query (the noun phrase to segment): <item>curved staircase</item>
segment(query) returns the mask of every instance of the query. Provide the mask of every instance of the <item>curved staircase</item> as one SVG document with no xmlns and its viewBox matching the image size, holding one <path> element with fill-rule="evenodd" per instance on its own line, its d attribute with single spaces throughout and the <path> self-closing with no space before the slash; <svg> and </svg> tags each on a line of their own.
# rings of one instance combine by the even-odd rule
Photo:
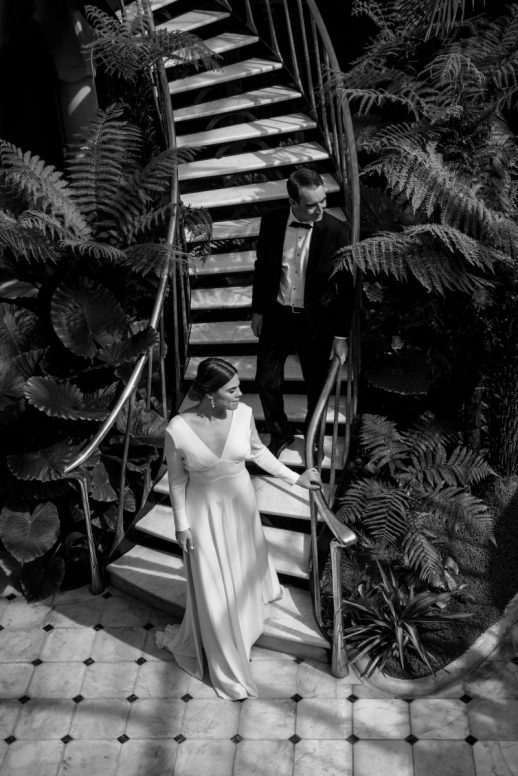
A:
<svg viewBox="0 0 518 776">
<path fill-rule="evenodd" d="M 340 186 L 313 110 L 290 72 L 259 36 L 232 13 L 228 3 L 206 2 L 197 10 L 183 0 L 162 0 L 152 3 L 156 28 L 195 32 L 220 59 L 218 69 L 167 67 L 178 145 L 197 150 L 196 159 L 179 167 L 180 194 L 184 205 L 209 210 L 214 225 L 209 249 L 192 236 L 188 246 L 195 256 L 191 269 L 191 327 L 189 343 L 190 358 L 185 370 L 185 388 L 193 377 L 200 360 L 212 354 L 223 357 L 234 363 L 241 377 L 245 402 L 251 405 L 260 431 L 264 417 L 254 386 L 256 341 L 250 327 L 251 279 L 261 212 L 286 198 L 286 179 L 297 166 L 310 166 L 322 173 L 332 213 L 343 218 L 339 205 Z M 268 617 L 260 644 L 299 656 L 318 655 L 330 646 L 315 622 L 309 590 L 310 507 L 307 491 L 287 485 L 269 476 L 254 473 L 252 477 L 269 547 L 286 592 L 282 600 L 268 606 Z M 181 555 L 175 542 L 165 474 L 154 488 L 153 496 L 131 533 L 132 546 L 108 567 L 112 584 L 178 617 L 183 612 L 185 587 Z M 307 406 L 298 358 L 291 356 L 286 366 L 286 411 L 294 427 L 303 422 Z M 281 460 L 293 468 L 303 468 L 303 438 L 299 432 L 293 445 L 282 453 Z M 330 464 L 331 439 L 324 440 L 323 479 Z M 185 399 L 179 411 L 190 403 Z"/>
</svg>

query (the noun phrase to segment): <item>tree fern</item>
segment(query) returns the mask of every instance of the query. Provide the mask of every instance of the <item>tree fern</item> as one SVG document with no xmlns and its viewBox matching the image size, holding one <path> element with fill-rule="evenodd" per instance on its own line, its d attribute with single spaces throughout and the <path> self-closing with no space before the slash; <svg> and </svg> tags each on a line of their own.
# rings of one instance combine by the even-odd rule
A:
<svg viewBox="0 0 518 776">
<path fill-rule="evenodd" d="M 396 463 L 405 457 L 407 453 L 407 448 L 397 430 L 394 422 L 382 416 L 363 414 L 361 420 L 359 435 L 360 442 L 368 457 L 369 466 L 374 470 Z"/>
</svg>

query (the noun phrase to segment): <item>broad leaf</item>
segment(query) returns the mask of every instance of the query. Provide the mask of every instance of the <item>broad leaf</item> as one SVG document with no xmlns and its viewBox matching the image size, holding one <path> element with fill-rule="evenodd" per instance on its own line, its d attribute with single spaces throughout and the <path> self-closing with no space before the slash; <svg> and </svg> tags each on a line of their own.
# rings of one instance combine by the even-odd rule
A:
<svg viewBox="0 0 518 776">
<path fill-rule="evenodd" d="M 157 345 L 160 340 L 158 332 L 150 326 L 138 332 L 129 338 L 123 341 L 114 343 L 98 351 L 97 356 L 100 360 L 113 365 L 117 365 L 135 361 L 138 357 L 146 352 L 152 347 Z"/>
<path fill-rule="evenodd" d="M 109 412 L 109 401 L 112 397 L 112 392 L 98 392 L 87 398 L 76 385 L 68 382 L 60 383 L 50 377 L 32 377 L 27 381 L 24 392 L 27 399 L 31 404 L 52 417 L 57 417 L 65 419 L 99 421 L 105 419 Z"/>
<path fill-rule="evenodd" d="M 131 443 L 134 445 L 146 445 L 158 447 L 162 447 L 164 443 L 164 435 L 168 420 L 153 410 L 146 410 L 143 402 L 139 402 L 132 415 L 131 430 Z M 123 433 L 125 433 L 128 420 L 128 402 L 125 406 L 117 418 L 116 425 L 117 429 Z"/>
<path fill-rule="evenodd" d="M 6 365 L 5 362 L 0 362 L 0 411 L 18 399 L 23 397 L 24 385 L 24 379 L 12 368 Z"/>
<path fill-rule="evenodd" d="M 33 560 L 41 556 L 54 545 L 58 538 L 60 524 L 57 509 L 51 502 L 44 502 L 37 505 L 32 513 L 26 511 L 12 510 L 5 507 L 0 515 L 0 536 L 5 547 L 18 561 L 25 563 Z"/>
<path fill-rule="evenodd" d="M 115 296 L 105 287 L 87 278 L 81 277 L 76 280 L 61 284 L 53 295 L 51 303 L 51 318 L 54 329 L 63 344 L 77 355 L 89 358 L 94 358 L 98 350 L 123 338 L 127 331 L 126 317 L 122 308 Z"/>
<path fill-rule="evenodd" d="M 59 591 L 65 574 L 65 563 L 62 557 L 54 557 L 49 560 L 42 558 L 25 565 L 22 571 L 21 580 L 23 590 L 26 597 L 29 602 L 42 600 Z"/>
<path fill-rule="evenodd" d="M 79 446 L 74 446 L 66 442 L 58 442 L 46 448 L 29 452 L 7 455 L 7 465 L 14 476 L 22 480 L 38 480 L 43 482 L 62 479 L 64 470 L 73 457 L 79 451 Z"/>
<path fill-rule="evenodd" d="M 108 473 L 104 464 L 99 461 L 91 470 L 89 473 L 89 481 L 90 493 L 93 499 L 105 502 L 111 502 L 117 500 L 117 494 L 110 482 Z"/>
<path fill-rule="evenodd" d="M 0 359 L 8 360 L 30 350 L 34 349 L 36 342 L 40 339 L 41 323 L 38 319 L 37 315 L 27 310 L 14 308 L 10 305 L 11 309 L 5 309 L 3 316 L 0 319 Z"/>
</svg>

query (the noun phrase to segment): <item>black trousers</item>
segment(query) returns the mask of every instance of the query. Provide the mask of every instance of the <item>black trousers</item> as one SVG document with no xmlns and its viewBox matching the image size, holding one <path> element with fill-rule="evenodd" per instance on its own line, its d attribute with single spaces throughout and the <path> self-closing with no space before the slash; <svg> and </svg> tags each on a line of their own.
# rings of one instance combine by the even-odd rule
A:
<svg viewBox="0 0 518 776">
<path fill-rule="evenodd" d="M 305 423 L 306 427 L 315 407 L 327 374 L 332 341 L 332 336 L 316 332 L 304 312 L 292 312 L 291 308 L 276 304 L 272 311 L 264 315 L 263 326 L 259 340 L 256 381 L 265 416 L 266 428 L 273 436 L 282 436 L 290 431 L 288 419 L 284 410 L 283 390 L 284 386 L 284 368 L 287 357 L 293 353 L 297 354 L 300 361 L 308 402 Z"/>
</svg>

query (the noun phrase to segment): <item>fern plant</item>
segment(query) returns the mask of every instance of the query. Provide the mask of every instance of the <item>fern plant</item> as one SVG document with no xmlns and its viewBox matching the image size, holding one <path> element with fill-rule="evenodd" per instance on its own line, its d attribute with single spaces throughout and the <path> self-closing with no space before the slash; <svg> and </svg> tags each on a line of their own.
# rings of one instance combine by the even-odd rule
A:
<svg viewBox="0 0 518 776">
<path fill-rule="evenodd" d="M 64 476 L 64 470 L 109 413 L 136 360 L 158 344 L 157 332 L 148 325 L 164 263 L 173 251 L 180 263 L 186 258 L 179 248 L 165 245 L 165 227 L 175 204 L 170 201 L 171 178 L 178 164 L 192 157 L 188 151 L 160 148 L 155 106 L 146 112 L 139 104 L 140 90 L 127 88 L 122 99 L 97 112 L 71 149 L 66 168 L 58 171 L 36 156 L 0 139 L 0 440 L 0 540 L 20 568 L 22 588 L 30 600 L 44 597 L 58 589 L 77 559 L 84 555 L 84 524 L 79 495 Z M 155 396 L 148 405 L 140 388 L 136 393 L 129 437 L 130 452 L 125 490 L 119 493 L 120 467 L 125 441 L 124 412 L 97 452 L 80 469 L 86 479 L 93 512 L 93 528 L 98 551 L 106 558 L 111 546 L 120 503 L 127 518 L 135 513 L 146 493 L 150 467 L 161 460 L 162 433 L 166 423 L 161 404 Z M 104 63 L 118 61 L 125 78 L 141 77 L 150 86 L 149 66 L 166 52 L 172 55 L 184 40 L 181 35 L 153 37 L 135 23 L 111 21 L 92 10 L 97 26 L 95 41 Z M 177 215 L 194 229 L 207 230 L 207 215 L 189 211 Z M 150 383 L 158 396 L 161 377 L 156 357 L 150 363 Z M 129 49 L 135 52 L 133 69 L 126 69 Z"/>
<path fill-rule="evenodd" d="M 507 375 L 504 364 L 518 365 L 515 343 L 518 225 L 518 146 L 511 119 L 518 101 L 518 4 L 512 4 L 500 12 L 479 0 L 477 12 L 459 0 L 437 0 L 433 3 L 396 0 L 387 3 L 359 0 L 353 4 L 353 14 L 367 14 L 378 31 L 348 71 L 328 73 L 327 87 L 348 98 L 352 108 L 361 167 L 363 208 L 362 239 L 357 245 L 346 247 L 337 258 L 337 267 L 349 271 L 360 267 L 371 292 L 366 298 L 367 328 L 373 325 L 388 343 L 395 336 L 426 351 L 432 374 L 431 398 L 437 405 L 463 421 L 470 440 L 487 448 L 495 465 L 506 474 L 515 471 L 518 465 L 516 409 L 518 402 L 516 383 Z M 384 308 L 383 301 L 396 298 L 400 322 Z M 420 322 L 412 319 L 412 310 L 419 311 Z M 390 197 L 390 212 L 383 202 Z"/>
<path fill-rule="evenodd" d="M 362 465 L 340 501 L 339 515 L 359 534 L 361 547 L 374 557 L 381 556 L 388 546 L 393 549 L 393 558 L 412 571 L 421 582 L 439 589 L 447 589 L 449 581 L 445 572 L 445 563 L 450 555 L 449 541 L 461 526 L 473 533 L 492 540 L 493 519 L 489 507 L 472 492 L 472 488 L 495 473 L 481 454 L 465 446 L 458 435 L 438 424 L 432 414 L 425 414 L 407 430 L 399 431 L 394 422 L 380 416 L 366 414 L 361 417 L 359 436 Z"/>
</svg>

